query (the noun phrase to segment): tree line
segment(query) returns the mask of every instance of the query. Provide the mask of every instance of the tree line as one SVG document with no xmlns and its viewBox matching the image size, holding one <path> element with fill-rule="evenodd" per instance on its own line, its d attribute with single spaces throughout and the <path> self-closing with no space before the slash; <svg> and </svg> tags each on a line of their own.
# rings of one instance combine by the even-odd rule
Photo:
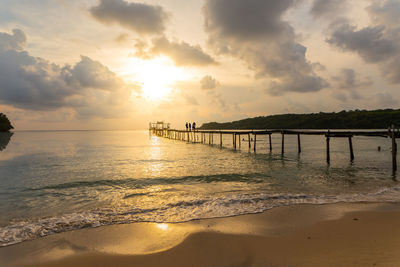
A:
<svg viewBox="0 0 400 267">
<path fill-rule="evenodd" d="M 393 124 L 399 126 L 400 126 L 400 109 L 385 109 L 381 110 L 353 110 L 327 113 L 323 112 L 307 114 L 288 114 L 265 116 L 251 118 L 230 122 L 222 123 L 212 122 L 203 124 L 200 128 L 205 130 L 222 129 L 385 129 Z"/>
<path fill-rule="evenodd" d="M 12 129 L 14 129 L 14 128 L 11 124 L 11 123 L 5 114 L 1 113 L 0 114 L 0 132 L 7 132 Z"/>
</svg>

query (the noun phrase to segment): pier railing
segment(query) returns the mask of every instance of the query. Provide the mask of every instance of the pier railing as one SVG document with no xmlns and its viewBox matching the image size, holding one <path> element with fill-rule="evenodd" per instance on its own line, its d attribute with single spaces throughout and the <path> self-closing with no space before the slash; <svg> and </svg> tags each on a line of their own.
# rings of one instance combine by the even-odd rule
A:
<svg viewBox="0 0 400 267">
<path fill-rule="evenodd" d="M 253 142 L 253 150 L 256 151 L 258 135 L 268 135 L 269 146 L 269 150 L 272 151 L 272 145 L 271 136 L 274 134 L 281 134 L 281 154 L 284 155 L 285 151 L 285 135 L 297 135 L 297 146 L 299 155 L 302 152 L 301 147 L 301 135 L 319 135 L 325 136 L 326 142 L 326 160 L 329 165 L 330 161 L 330 138 L 348 138 L 349 147 L 350 161 L 354 161 L 354 155 L 352 137 L 357 136 L 391 138 L 392 166 L 393 173 L 397 172 L 397 146 L 396 139 L 400 137 L 400 130 L 392 125 L 392 126 L 387 129 L 375 130 L 303 130 L 281 129 L 253 130 L 197 130 L 193 131 L 170 129 L 169 128 L 161 129 L 150 128 L 149 130 L 153 133 L 161 137 L 188 142 L 206 144 L 208 139 L 208 145 L 217 145 L 214 141 L 214 135 L 218 136 L 219 146 L 223 148 L 223 135 L 232 135 L 232 147 L 235 150 L 242 145 L 241 136 L 247 136 L 248 146 L 250 150 Z"/>
</svg>

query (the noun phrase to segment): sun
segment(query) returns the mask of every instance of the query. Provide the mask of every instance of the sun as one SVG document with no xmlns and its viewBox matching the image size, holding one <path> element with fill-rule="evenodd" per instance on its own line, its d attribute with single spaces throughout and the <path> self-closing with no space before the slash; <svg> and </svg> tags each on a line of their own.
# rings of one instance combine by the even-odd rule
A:
<svg viewBox="0 0 400 267">
<path fill-rule="evenodd" d="M 131 58 L 127 63 L 124 69 L 124 76 L 130 76 L 130 79 L 140 84 L 142 89 L 142 93 L 145 98 L 151 100 L 160 100 L 167 97 L 171 94 L 175 82 L 189 79 L 190 74 L 185 69 L 174 66 L 171 61 L 165 58 L 161 57 L 149 60 L 143 60 L 135 58 Z"/>
</svg>

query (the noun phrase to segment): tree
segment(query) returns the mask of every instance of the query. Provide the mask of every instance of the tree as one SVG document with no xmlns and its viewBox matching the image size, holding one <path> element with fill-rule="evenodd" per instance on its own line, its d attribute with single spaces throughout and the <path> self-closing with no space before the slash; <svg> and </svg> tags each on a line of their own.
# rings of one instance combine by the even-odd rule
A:
<svg viewBox="0 0 400 267">
<path fill-rule="evenodd" d="M 2 113 L 0 113 L 0 132 L 7 132 L 12 129 L 14 129 L 6 115 Z"/>
<path fill-rule="evenodd" d="M 400 125 L 400 109 L 395 110 L 391 109 L 384 110 L 373 110 L 369 111 L 365 110 L 345 111 L 328 113 L 322 112 L 310 114 L 287 114 L 250 118 L 232 122 L 222 123 L 213 122 L 203 124 L 200 129 L 210 130 L 211 129 L 384 129 L 393 124 L 397 126 Z"/>
</svg>

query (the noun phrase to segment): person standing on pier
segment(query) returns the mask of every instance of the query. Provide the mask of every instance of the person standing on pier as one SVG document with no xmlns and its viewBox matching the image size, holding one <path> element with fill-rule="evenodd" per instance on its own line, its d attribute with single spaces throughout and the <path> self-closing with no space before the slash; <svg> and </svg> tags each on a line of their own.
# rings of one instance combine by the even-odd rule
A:
<svg viewBox="0 0 400 267">
<path fill-rule="evenodd" d="M 188 123 L 186 121 L 186 131 L 188 131 Z"/>
<path fill-rule="evenodd" d="M 191 131 L 191 123 L 189 123 L 189 131 Z"/>
<path fill-rule="evenodd" d="M 193 131 L 195 131 L 196 127 L 196 123 L 194 122 L 193 121 L 192 128 L 193 126 Z"/>
</svg>

